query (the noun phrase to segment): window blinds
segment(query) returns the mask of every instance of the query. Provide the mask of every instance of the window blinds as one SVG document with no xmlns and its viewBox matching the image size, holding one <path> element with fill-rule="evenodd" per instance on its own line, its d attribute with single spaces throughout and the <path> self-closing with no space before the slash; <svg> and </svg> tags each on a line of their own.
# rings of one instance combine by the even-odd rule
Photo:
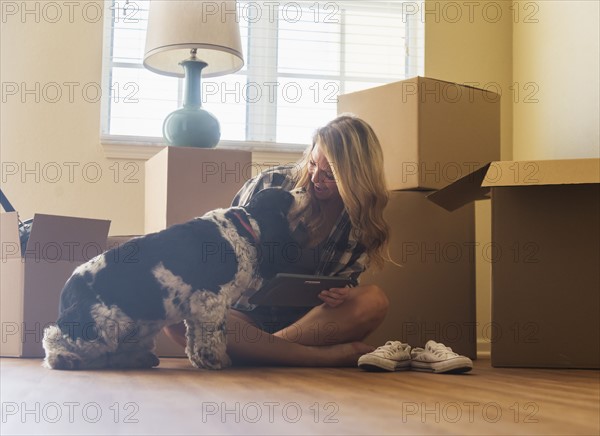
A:
<svg viewBox="0 0 600 436">
<path fill-rule="evenodd" d="M 245 61 L 245 67 L 235 74 L 202 80 L 203 107 L 215 114 L 221 123 L 222 141 L 239 141 L 252 143 L 309 144 L 315 129 L 336 116 L 338 94 L 356 91 L 423 74 L 424 31 L 419 15 L 405 13 L 414 10 L 415 2 L 392 1 L 259 1 L 238 0 L 237 9 Z M 102 132 L 104 136 L 161 137 L 163 121 L 167 114 L 181 106 L 183 80 L 159 75 L 146 70 L 142 65 L 149 1 L 115 0 L 106 4 L 103 70 L 105 89 L 111 89 L 103 94 Z"/>
</svg>

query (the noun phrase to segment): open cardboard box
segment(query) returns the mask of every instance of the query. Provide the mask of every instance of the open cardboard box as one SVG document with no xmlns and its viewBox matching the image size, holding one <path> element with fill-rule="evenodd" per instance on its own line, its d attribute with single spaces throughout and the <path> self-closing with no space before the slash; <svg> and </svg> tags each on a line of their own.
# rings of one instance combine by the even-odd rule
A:
<svg viewBox="0 0 600 436">
<path fill-rule="evenodd" d="M 40 214 L 36 214 L 24 255 L 22 258 L 18 227 L 18 217 L 16 212 L 0 213 L 0 235 L 2 255 L 0 261 L 0 314 L 1 326 L 0 357 L 44 357 L 42 342 L 44 327 L 57 321 L 60 293 L 66 281 L 76 267 L 106 250 L 107 237 L 110 221 Z"/>
<path fill-rule="evenodd" d="M 600 368 L 600 214 L 600 159 L 575 159 L 571 160 L 509 161 L 493 162 L 428 196 L 428 199 L 450 211 L 458 209 L 474 201 L 491 197 L 492 205 L 492 248 L 489 254 L 492 265 L 492 302 L 491 357 L 493 366 L 576 368 Z"/>
</svg>

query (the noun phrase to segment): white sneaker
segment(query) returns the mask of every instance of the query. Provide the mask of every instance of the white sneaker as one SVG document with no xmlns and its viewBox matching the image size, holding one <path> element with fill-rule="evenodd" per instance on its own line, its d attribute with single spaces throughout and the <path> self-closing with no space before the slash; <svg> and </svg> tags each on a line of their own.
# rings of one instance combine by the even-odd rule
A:
<svg viewBox="0 0 600 436">
<path fill-rule="evenodd" d="M 456 373 L 461 373 L 470 371 L 473 366 L 471 359 L 453 352 L 451 348 L 431 340 L 426 343 L 425 348 L 414 348 L 411 352 L 411 369 L 419 371 L 424 371 L 438 373 L 445 373 L 449 372 Z"/>
<path fill-rule="evenodd" d="M 370 371 L 398 371 L 410 369 L 411 361 L 411 357 L 410 353 L 411 349 L 410 345 L 397 341 L 387 341 L 385 345 L 379 347 L 374 351 L 361 356 L 358 361 L 358 366 L 363 369 Z"/>
</svg>

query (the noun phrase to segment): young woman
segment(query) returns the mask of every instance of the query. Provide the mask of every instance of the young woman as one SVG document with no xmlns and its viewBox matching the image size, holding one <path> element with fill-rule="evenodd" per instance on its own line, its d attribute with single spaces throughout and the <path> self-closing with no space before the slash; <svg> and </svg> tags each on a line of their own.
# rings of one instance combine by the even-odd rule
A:
<svg viewBox="0 0 600 436">
<path fill-rule="evenodd" d="M 296 273 L 351 277 L 355 283 L 354 287 L 330 289 L 321 293 L 322 305 L 312 308 L 253 307 L 244 296 L 234 303 L 228 317 L 228 353 L 235 364 L 311 366 L 355 366 L 359 356 L 375 349 L 361 341 L 381 323 L 387 311 L 388 301 L 384 292 L 375 285 L 359 285 L 358 277 L 369 265 L 382 266 L 389 230 L 383 218 L 383 211 L 389 199 L 383 173 L 383 159 L 381 147 L 375 134 L 367 123 L 353 115 L 342 115 L 318 129 L 300 164 L 277 167 L 262 173 L 247 182 L 234 198 L 232 205 L 246 205 L 259 190 L 271 187 L 303 191 L 308 197 L 302 207 L 292 212 L 292 219 L 300 222 L 309 237 L 300 257 L 295 265 Z M 185 345 L 185 326 L 179 325 L 167 328 L 167 334 L 180 345 Z"/>
</svg>

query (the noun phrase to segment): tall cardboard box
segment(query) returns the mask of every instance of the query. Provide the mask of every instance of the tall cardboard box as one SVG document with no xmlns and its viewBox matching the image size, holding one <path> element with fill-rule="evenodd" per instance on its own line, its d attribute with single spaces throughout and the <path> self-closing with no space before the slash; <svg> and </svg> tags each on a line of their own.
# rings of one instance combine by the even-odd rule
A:
<svg viewBox="0 0 600 436">
<path fill-rule="evenodd" d="M 471 201 L 491 196 L 492 206 L 492 240 L 493 248 L 490 252 L 492 267 L 492 305 L 491 354 L 493 366 L 568 368 L 600 368 L 600 159 L 575 159 L 569 160 L 513 162 L 493 162 L 442 190 L 430 195 L 429 199 L 446 209 L 459 211 Z"/>
<path fill-rule="evenodd" d="M 228 207 L 236 193 L 251 176 L 252 170 L 252 153 L 245 151 L 175 147 L 171 146 L 165 148 L 146 162 L 145 169 L 145 234 L 164 229 L 172 225 L 184 222 L 217 208 Z"/>
<path fill-rule="evenodd" d="M 500 96 L 493 92 L 477 88 L 425 77 L 416 77 L 410 79 L 339 96 L 338 103 L 338 113 L 354 113 L 369 123 L 376 133 L 382 145 L 384 156 L 384 170 L 389 190 L 428 189 L 440 189 L 489 162 L 500 159 Z"/>
<path fill-rule="evenodd" d="M 377 273 L 370 271 L 361 276 L 361 284 L 375 283 L 386 292 L 390 301 L 390 310 L 382 325 L 366 339 L 369 343 L 381 345 L 388 340 L 400 340 L 415 346 L 423 346 L 428 339 L 434 339 L 447 345 L 460 354 L 476 359 L 475 290 L 475 276 L 474 259 L 475 243 L 473 205 L 463 208 L 457 213 L 451 213 L 436 206 L 427 199 L 428 191 L 395 191 L 390 193 L 390 201 L 385 211 L 385 219 L 392 227 L 390 246 L 390 255 L 401 267 L 388 262 L 382 271 Z"/>
<path fill-rule="evenodd" d="M 211 210 L 229 206 L 235 195 L 243 185 L 252 175 L 252 153 L 247 151 L 177 147 L 170 146 L 165 148 L 146 162 L 145 169 L 145 233 L 155 232 L 202 215 Z M 156 352 L 160 357 L 185 356 L 184 350 L 161 332 L 156 339 Z"/>
<path fill-rule="evenodd" d="M 66 281 L 76 267 L 106 250 L 107 237 L 110 221 L 36 214 L 27 246 L 22 257 L 18 231 L 18 219 L 16 211 L 0 214 L 0 229 L 2 256 L 0 263 L 0 313 L 2 332 L 0 344 L 0 355 L 6 357 L 43 357 L 44 353 L 42 345 L 43 331 L 46 326 L 57 321 L 60 293 Z"/>
<path fill-rule="evenodd" d="M 390 247 L 394 259 L 404 265 L 401 269 L 389 263 L 381 274 L 367 273 L 363 281 L 379 285 L 386 292 L 391 303 L 387 316 L 383 323 L 369 338 L 370 343 L 381 344 L 390 339 L 400 339 L 414 346 L 422 346 L 430 338 L 450 346 L 456 351 L 472 358 L 476 358 L 475 269 L 476 244 L 475 237 L 475 215 L 473 207 L 464 209 L 459 216 L 439 212 L 427 205 L 426 195 L 447 185 L 488 162 L 500 158 L 500 95 L 485 90 L 425 77 L 410 79 L 339 96 L 338 113 L 353 113 L 370 123 L 379 139 L 383 150 L 385 178 L 392 195 L 385 215 L 392 232 Z"/>
</svg>

